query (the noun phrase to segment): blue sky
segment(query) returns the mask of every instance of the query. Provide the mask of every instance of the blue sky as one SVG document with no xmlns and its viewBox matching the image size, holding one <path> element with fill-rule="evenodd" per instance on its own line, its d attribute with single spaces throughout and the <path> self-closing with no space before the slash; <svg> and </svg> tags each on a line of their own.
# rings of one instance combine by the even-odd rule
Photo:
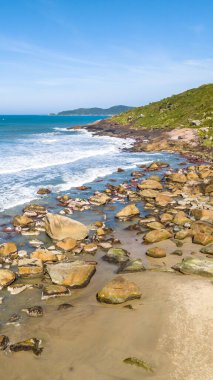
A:
<svg viewBox="0 0 213 380">
<path fill-rule="evenodd" d="M 67 109 L 96 106 L 105 107 L 117 104 L 137 106 L 213 81 L 213 29 L 212 24 L 213 0 L 11 0 L 0 0 L 0 114 L 42 113 L 55 112 Z"/>
</svg>

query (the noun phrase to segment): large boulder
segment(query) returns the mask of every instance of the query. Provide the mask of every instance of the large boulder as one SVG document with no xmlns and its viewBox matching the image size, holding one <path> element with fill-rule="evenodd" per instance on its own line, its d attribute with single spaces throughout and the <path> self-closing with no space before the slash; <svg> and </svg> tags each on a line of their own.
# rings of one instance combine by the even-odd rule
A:
<svg viewBox="0 0 213 380">
<path fill-rule="evenodd" d="M 33 223 L 33 219 L 25 215 L 18 215 L 14 217 L 12 222 L 15 227 L 19 226 L 22 227 L 28 226 L 29 224 Z"/>
<path fill-rule="evenodd" d="M 0 257 L 3 256 L 3 257 L 7 256 L 11 256 L 10 255 L 17 252 L 17 247 L 15 243 L 11 242 L 6 242 L 8 243 L 2 243 L 4 244 L 0 245 Z"/>
<path fill-rule="evenodd" d="M 139 215 L 140 213 L 139 209 L 134 205 L 136 204 L 131 204 L 129 205 L 128 205 L 122 209 L 117 213 L 115 217 L 119 219 L 128 219 L 135 216 Z"/>
<path fill-rule="evenodd" d="M 197 208 L 192 210 L 192 214 L 195 218 L 197 220 L 205 221 L 211 223 L 213 223 L 213 211 L 211 210 L 199 209 Z"/>
<path fill-rule="evenodd" d="M 207 222 L 201 221 L 197 221 L 193 223 L 191 227 L 192 233 L 194 235 L 198 233 L 204 233 L 208 234 L 213 235 L 213 225 Z"/>
<path fill-rule="evenodd" d="M 184 274 L 195 274 L 212 277 L 213 275 L 213 262 L 211 261 L 200 259 L 188 257 L 188 258 L 183 259 L 181 263 L 178 263 L 172 268 Z"/>
<path fill-rule="evenodd" d="M 157 195 L 155 199 L 157 205 L 163 207 L 167 206 L 169 204 L 173 202 L 171 201 L 173 201 L 171 196 L 165 194 L 161 194 L 161 193 Z"/>
<path fill-rule="evenodd" d="M 173 173 L 168 175 L 167 176 L 168 180 L 170 180 L 172 182 L 182 183 L 182 184 L 187 182 L 187 179 L 185 175 L 181 173 Z"/>
<path fill-rule="evenodd" d="M 119 304 L 129 300 L 137 299 L 141 298 L 141 292 L 138 286 L 133 282 L 131 282 L 124 278 L 120 276 L 118 276 L 103 287 L 97 294 L 97 299 L 101 302 L 113 304 Z"/>
<path fill-rule="evenodd" d="M 155 230 L 151 231 L 144 235 L 144 241 L 147 243 L 153 243 L 168 239 L 172 237 L 172 233 L 165 229 L 158 229 L 160 230 Z"/>
<path fill-rule="evenodd" d="M 68 286 L 72 288 L 78 288 L 85 287 L 89 283 L 91 278 L 94 274 L 96 270 L 96 262 L 87 262 L 78 260 L 80 261 L 66 262 L 54 264 L 48 264 L 46 268 L 49 275 L 53 283 L 60 285 Z"/>
<path fill-rule="evenodd" d="M 152 189 L 161 190 L 162 188 L 162 186 L 160 182 L 155 180 L 149 179 L 142 181 L 141 184 L 138 184 L 138 188 L 142 190 L 145 189 Z"/>
<path fill-rule="evenodd" d="M 205 246 L 210 244 L 213 243 L 213 235 L 212 235 L 205 233 L 198 233 L 194 235 L 193 239 L 193 243 L 200 244 Z"/>
<path fill-rule="evenodd" d="M 88 235 L 89 231 L 87 227 L 81 223 L 77 221 L 67 217 L 56 214 L 54 214 L 48 213 L 45 217 L 45 230 L 46 232 L 52 239 L 57 240 L 62 240 L 67 238 L 71 238 L 77 240 L 82 240 Z"/>
<path fill-rule="evenodd" d="M 16 277 L 15 273 L 7 269 L 0 269 L 0 289 L 11 284 L 11 283 L 15 281 Z"/>
<path fill-rule="evenodd" d="M 173 223 L 174 223 L 178 225 L 183 225 L 187 223 L 191 223 L 191 221 L 186 215 L 184 211 L 180 211 L 174 216 Z"/>
</svg>

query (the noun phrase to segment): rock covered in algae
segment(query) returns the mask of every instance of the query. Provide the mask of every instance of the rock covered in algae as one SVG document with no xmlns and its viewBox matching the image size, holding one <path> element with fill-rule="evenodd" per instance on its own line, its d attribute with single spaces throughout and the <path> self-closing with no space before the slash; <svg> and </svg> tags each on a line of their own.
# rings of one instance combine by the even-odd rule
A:
<svg viewBox="0 0 213 380">
<path fill-rule="evenodd" d="M 201 259 L 188 257 L 184 259 L 179 263 L 173 266 L 173 269 L 179 271 L 184 274 L 197 274 L 199 275 L 212 277 L 213 275 L 213 263 L 212 261 Z"/>
<path fill-rule="evenodd" d="M 143 360 L 139 359 L 135 357 L 129 357 L 123 360 L 123 362 L 127 364 L 134 365 L 138 367 L 140 367 L 144 369 L 148 372 L 154 373 L 152 372 L 154 372 L 152 368 L 148 363 Z"/>
<path fill-rule="evenodd" d="M 134 282 L 131 282 L 120 275 L 109 282 L 97 293 L 97 297 L 98 301 L 106 303 L 115 304 L 119 304 L 129 300 L 137 299 L 141 298 L 142 293 L 141 292 L 139 288 Z"/>
<path fill-rule="evenodd" d="M 25 351 L 31 351 L 36 355 L 40 355 L 43 350 L 43 349 L 41 346 L 41 340 L 40 340 L 36 338 L 31 338 L 26 340 L 18 342 L 14 344 L 10 345 L 10 350 L 14 352 Z"/>
</svg>

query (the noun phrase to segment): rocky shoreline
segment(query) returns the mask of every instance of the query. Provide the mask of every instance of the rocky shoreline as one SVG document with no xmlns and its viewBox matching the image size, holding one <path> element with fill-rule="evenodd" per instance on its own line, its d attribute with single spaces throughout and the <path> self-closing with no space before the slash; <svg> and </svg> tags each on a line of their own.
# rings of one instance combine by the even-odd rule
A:
<svg viewBox="0 0 213 380">
<path fill-rule="evenodd" d="M 203 145 L 203 142 L 199 136 L 197 129 L 192 127 L 190 128 L 143 128 L 137 129 L 130 123 L 127 125 L 121 125 L 109 119 L 103 119 L 105 120 L 100 120 L 82 127 L 77 125 L 76 129 L 85 128 L 96 135 L 117 137 L 124 138 L 131 138 L 135 140 L 134 144 L 131 151 L 138 152 L 154 152 L 165 151 L 179 153 L 190 160 L 192 162 L 213 162 L 213 151 L 212 147 L 207 147 Z"/>
<path fill-rule="evenodd" d="M 50 209 L 38 204 L 30 204 L 24 208 L 23 214 L 14 216 L 10 225 L 4 227 L 4 232 L 8 234 L 8 238 L 0 247 L 0 259 L 1 263 L 0 274 L 1 300 L 3 309 L 5 301 L 10 303 L 10 297 L 18 297 L 28 291 L 36 291 L 37 303 L 30 296 L 30 305 L 26 298 L 22 307 L 10 316 L 1 327 L 0 347 L 3 352 L 31 351 L 36 355 L 46 355 L 41 336 L 23 336 L 22 340 L 15 341 L 16 334 L 10 329 L 10 335 L 5 334 L 9 325 L 16 331 L 18 325 L 27 325 L 27 320 L 23 321 L 23 313 L 30 318 L 42 320 L 48 317 L 44 311 L 47 302 L 71 297 L 81 289 L 82 293 L 94 283 L 97 290 L 90 295 L 101 309 L 103 304 L 109 304 L 134 310 L 141 297 L 144 298 L 144 290 L 140 284 L 145 272 L 175 276 L 179 273 L 213 278 L 213 166 L 209 164 L 192 166 L 180 162 L 180 168 L 175 171 L 165 162 L 156 161 L 148 165 L 141 165 L 133 172 L 128 180 L 118 185 L 109 182 L 101 193 L 97 191 L 87 199 L 83 198 L 71 199 L 68 194 L 57 198 L 61 211 L 57 214 L 51 213 L 51 204 Z M 83 212 L 100 213 L 100 218 L 88 226 L 75 220 L 75 212 Z M 145 362 L 139 351 L 137 357 L 124 358 L 122 362 L 142 367 L 145 374 L 152 364 Z M 9 239 L 11 232 L 29 239 L 30 251 Z M 112 222 L 107 219 L 106 208 L 114 209 L 114 218 L 121 227 L 117 230 L 112 228 Z M 56 306 L 66 314 L 73 305 L 65 300 Z M 106 283 L 100 276 L 96 277 L 102 266 L 108 271 Z M 87 187 L 82 185 L 78 191 L 83 194 Z M 7 357 L 0 357 L 1 364 Z M 160 371 L 158 365 L 153 372 Z M 146 295 L 143 302 L 149 301 Z M 118 167 L 118 173 L 124 170 Z M 69 218 L 70 214 L 74 214 L 74 218 Z M 45 194 L 44 188 L 41 193 Z"/>
</svg>

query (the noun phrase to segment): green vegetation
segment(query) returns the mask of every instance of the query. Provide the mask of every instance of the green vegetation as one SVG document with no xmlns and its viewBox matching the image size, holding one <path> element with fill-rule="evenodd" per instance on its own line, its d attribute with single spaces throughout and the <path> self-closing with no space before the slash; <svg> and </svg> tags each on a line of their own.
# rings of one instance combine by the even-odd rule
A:
<svg viewBox="0 0 213 380">
<path fill-rule="evenodd" d="M 189 90 L 177 95 L 174 95 L 157 102 L 154 102 L 144 106 L 136 108 L 117 116 L 114 116 L 111 120 L 122 125 L 130 125 L 130 127 L 135 129 L 146 128 L 184 128 L 188 127 L 199 128 L 201 137 L 205 139 L 204 143 L 210 146 L 213 138 L 213 84 L 207 84 L 194 89 Z"/>
<path fill-rule="evenodd" d="M 107 109 L 99 108 L 96 107 L 92 108 L 80 108 L 72 110 L 64 111 L 58 113 L 57 115 L 60 116 L 66 116 L 77 115 L 88 116 L 92 115 L 97 116 L 109 116 L 116 115 L 120 113 L 125 112 L 131 109 L 133 109 L 133 107 L 126 106 L 122 105 L 117 105 L 119 106 L 114 106 Z"/>
</svg>

